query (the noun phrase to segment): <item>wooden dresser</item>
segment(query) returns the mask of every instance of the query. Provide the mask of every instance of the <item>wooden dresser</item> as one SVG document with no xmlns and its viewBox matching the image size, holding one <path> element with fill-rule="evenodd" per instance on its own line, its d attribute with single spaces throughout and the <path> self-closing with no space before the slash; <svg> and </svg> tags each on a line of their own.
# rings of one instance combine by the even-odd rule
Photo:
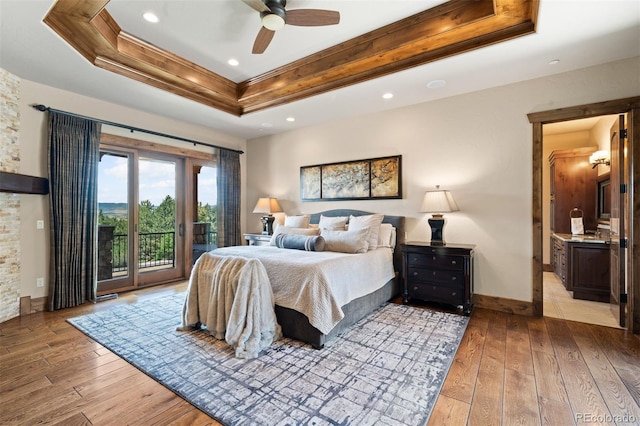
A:
<svg viewBox="0 0 640 426">
<path fill-rule="evenodd" d="M 453 306 L 461 313 L 470 314 L 472 308 L 473 286 L 473 269 L 474 245 L 458 244 L 448 244 L 444 246 L 432 245 L 426 242 L 408 242 L 401 245 L 403 256 L 403 302 L 408 303 L 409 299 L 416 299 L 429 302 L 435 302 Z"/>
</svg>

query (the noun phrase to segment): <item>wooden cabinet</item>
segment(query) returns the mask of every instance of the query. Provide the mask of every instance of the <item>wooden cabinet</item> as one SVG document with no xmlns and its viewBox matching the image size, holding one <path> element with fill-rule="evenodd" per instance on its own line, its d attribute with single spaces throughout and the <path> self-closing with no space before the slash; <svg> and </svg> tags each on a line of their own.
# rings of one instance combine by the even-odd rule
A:
<svg viewBox="0 0 640 426">
<path fill-rule="evenodd" d="M 270 244 L 270 241 L 272 236 L 270 235 L 258 234 L 244 234 L 244 237 L 248 244 L 248 245 L 257 246 L 265 246 Z"/>
<path fill-rule="evenodd" d="M 554 272 L 561 281 L 567 290 L 571 290 L 570 285 L 567 281 L 566 255 L 567 251 L 566 247 L 567 243 L 557 236 L 552 234 L 551 241 L 551 265 Z"/>
<path fill-rule="evenodd" d="M 589 243 L 569 243 L 570 248 L 569 255 L 568 279 L 571 283 L 571 289 L 573 292 L 573 298 L 578 299 L 602 302 L 609 302 L 610 296 L 610 256 L 609 245 Z"/>
<path fill-rule="evenodd" d="M 575 207 L 583 211 L 583 222 L 585 230 L 595 230 L 597 226 L 596 212 L 597 178 L 597 170 L 589 162 L 589 156 L 597 150 L 594 146 L 589 148 L 580 148 L 569 150 L 553 151 L 549 157 L 550 165 L 550 228 L 553 233 L 571 233 L 570 211 Z"/>
<path fill-rule="evenodd" d="M 568 234 L 558 235 L 554 234 L 551 238 L 551 264 L 555 274 L 562 282 L 567 290 L 573 292 L 573 298 L 578 299 L 605 302 L 609 302 L 610 274 L 610 245 L 603 241 L 599 242 L 588 241 L 578 238 L 574 239 Z"/>
<path fill-rule="evenodd" d="M 409 299 L 417 299 L 430 302 L 435 302 L 455 306 L 459 312 L 470 314 L 472 306 L 473 286 L 473 263 L 474 245 L 449 244 L 445 246 L 433 246 L 429 243 L 415 242 L 409 242 L 401 245 L 403 256 L 403 302 L 408 303 Z"/>
</svg>

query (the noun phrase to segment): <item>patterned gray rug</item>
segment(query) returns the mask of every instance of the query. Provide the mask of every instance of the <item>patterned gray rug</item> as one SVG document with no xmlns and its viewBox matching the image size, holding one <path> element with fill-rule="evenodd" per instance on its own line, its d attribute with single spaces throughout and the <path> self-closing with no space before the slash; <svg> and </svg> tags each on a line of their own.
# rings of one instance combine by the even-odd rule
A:
<svg viewBox="0 0 640 426">
<path fill-rule="evenodd" d="M 281 339 L 254 360 L 235 359 L 233 350 L 223 341 L 218 341 L 202 331 L 180 332 L 175 330 L 180 324 L 184 294 L 179 294 L 144 300 L 134 304 L 116 305 L 111 309 L 68 320 L 77 328 L 211 416 L 228 425 L 422 425 L 427 421 L 467 325 L 468 317 L 389 303 L 375 312 L 320 351 L 290 339 Z"/>
</svg>

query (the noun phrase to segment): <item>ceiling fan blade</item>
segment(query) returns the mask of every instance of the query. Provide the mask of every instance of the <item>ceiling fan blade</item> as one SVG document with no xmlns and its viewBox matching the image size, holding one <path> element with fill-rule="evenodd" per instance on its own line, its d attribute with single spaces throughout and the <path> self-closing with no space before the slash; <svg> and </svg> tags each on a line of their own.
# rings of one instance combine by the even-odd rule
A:
<svg viewBox="0 0 640 426">
<path fill-rule="evenodd" d="M 340 20 L 340 14 L 336 11 L 316 9 L 297 9 L 295 10 L 288 10 L 286 13 L 286 24 L 298 26 L 321 26 L 338 24 Z"/>
<path fill-rule="evenodd" d="M 252 54 L 262 54 L 266 49 L 269 45 L 274 36 L 275 32 L 264 27 L 261 27 L 255 40 L 253 47 Z"/>
<path fill-rule="evenodd" d="M 269 12 L 270 8 L 266 6 L 267 5 L 260 0 L 240 0 L 242 1 L 249 6 L 255 10 L 259 12 Z"/>
</svg>

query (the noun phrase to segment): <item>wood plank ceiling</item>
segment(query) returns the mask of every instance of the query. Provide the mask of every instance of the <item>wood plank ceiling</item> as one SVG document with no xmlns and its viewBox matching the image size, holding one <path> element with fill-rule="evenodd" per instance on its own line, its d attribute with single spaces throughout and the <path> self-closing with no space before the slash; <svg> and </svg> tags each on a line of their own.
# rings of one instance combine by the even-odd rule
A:
<svg viewBox="0 0 640 426">
<path fill-rule="evenodd" d="M 236 83 L 168 51 L 152 45 L 123 30 L 105 8 L 110 0 L 58 0 L 44 18 L 44 22 L 91 63 L 96 66 L 238 116 L 295 101 L 421 65 L 451 56 L 535 32 L 539 0 L 453 0 L 375 30 L 242 82 Z"/>
</svg>

